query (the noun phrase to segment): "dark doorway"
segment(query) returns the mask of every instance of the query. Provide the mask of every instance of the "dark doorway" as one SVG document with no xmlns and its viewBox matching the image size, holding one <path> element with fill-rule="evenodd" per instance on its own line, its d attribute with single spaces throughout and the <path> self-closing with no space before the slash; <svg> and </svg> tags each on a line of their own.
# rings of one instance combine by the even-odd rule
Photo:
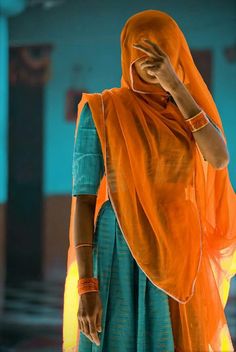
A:
<svg viewBox="0 0 236 352">
<path fill-rule="evenodd" d="M 208 88 L 211 92 L 212 95 L 212 50 L 208 49 L 202 50 L 193 49 L 195 50 L 191 50 L 191 53 L 196 66 L 201 74 Z"/>
<path fill-rule="evenodd" d="M 45 74 L 48 64 L 45 60 L 45 50 L 38 46 L 10 48 L 9 119 L 8 146 L 8 168 L 9 172 L 8 187 L 8 197 L 6 229 L 6 284 L 15 283 L 33 279 L 36 280 L 42 278 L 42 218 L 43 192 L 42 188 L 43 180 L 43 109 Z"/>
</svg>

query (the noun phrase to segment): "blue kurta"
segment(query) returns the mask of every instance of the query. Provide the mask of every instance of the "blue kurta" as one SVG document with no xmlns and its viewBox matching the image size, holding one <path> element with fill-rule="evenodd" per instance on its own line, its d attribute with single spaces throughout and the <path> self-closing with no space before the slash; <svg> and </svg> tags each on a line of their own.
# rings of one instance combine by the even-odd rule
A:
<svg viewBox="0 0 236 352">
<path fill-rule="evenodd" d="M 120 229 L 111 203 L 108 199 L 100 208 L 94 233 L 93 264 L 93 275 L 99 279 L 99 290 L 103 308 L 102 317 L 102 332 L 98 334 L 100 341 L 100 347 L 93 343 L 80 331 L 79 352 L 174 352 L 174 345 L 171 324 L 168 298 L 167 294 L 153 285 L 135 261 Z M 72 195 L 85 194 L 97 194 L 100 181 L 104 173 L 104 165 L 100 142 L 88 103 L 86 103 L 82 110 L 74 145 L 72 169 Z"/>
</svg>

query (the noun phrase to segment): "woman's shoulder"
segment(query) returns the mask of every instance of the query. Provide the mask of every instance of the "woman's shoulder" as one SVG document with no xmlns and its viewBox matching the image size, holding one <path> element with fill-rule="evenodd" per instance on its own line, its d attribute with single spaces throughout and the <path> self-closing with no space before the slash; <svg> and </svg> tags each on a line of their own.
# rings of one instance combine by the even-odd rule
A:
<svg viewBox="0 0 236 352">
<path fill-rule="evenodd" d="M 79 126 L 81 128 L 95 128 L 94 122 L 92 116 L 91 110 L 88 102 L 86 102 L 83 107 L 81 113 L 80 117 Z"/>
</svg>

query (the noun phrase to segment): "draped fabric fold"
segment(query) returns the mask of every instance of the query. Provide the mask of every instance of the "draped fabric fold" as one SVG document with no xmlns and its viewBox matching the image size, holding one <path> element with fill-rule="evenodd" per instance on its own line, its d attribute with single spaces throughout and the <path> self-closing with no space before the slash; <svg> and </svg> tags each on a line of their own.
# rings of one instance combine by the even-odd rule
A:
<svg viewBox="0 0 236 352">
<path fill-rule="evenodd" d="M 101 144 L 105 169 L 105 174 L 99 187 L 94 220 L 95 227 L 99 209 L 109 196 L 119 224 L 128 246 L 137 263 L 154 285 L 168 294 L 173 332 L 176 351 L 234 351 L 224 311 L 228 297 L 231 279 L 236 272 L 236 196 L 231 184 L 227 167 L 217 170 L 204 159 L 179 109 L 169 98 L 170 94 L 158 85 L 148 84 L 139 77 L 133 64 L 144 54 L 131 46 L 143 37 L 156 42 L 167 54 L 179 78 L 186 86 L 196 101 L 218 127 L 227 143 L 221 119 L 211 94 L 195 65 L 185 38 L 181 30 L 173 18 L 163 12 L 155 10 L 145 10 L 134 15 L 127 20 L 121 32 L 121 59 L 122 69 L 121 86 L 105 90 L 100 93 L 83 93 L 82 98 L 78 105 L 78 112 L 75 132 L 76 136 L 80 114 L 85 103 L 89 104 Z M 64 298 L 63 329 L 63 351 L 78 351 L 78 332 L 77 313 L 79 301 L 77 290 L 78 273 L 73 242 L 73 224 L 75 197 L 72 196 L 67 269 Z"/>
</svg>

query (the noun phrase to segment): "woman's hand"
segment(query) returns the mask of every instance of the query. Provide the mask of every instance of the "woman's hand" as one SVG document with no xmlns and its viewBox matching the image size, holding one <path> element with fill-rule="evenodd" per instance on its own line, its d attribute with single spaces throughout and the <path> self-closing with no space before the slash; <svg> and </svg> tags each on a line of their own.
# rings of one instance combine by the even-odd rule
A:
<svg viewBox="0 0 236 352">
<path fill-rule="evenodd" d="M 147 39 L 144 41 L 150 44 L 151 47 L 147 48 L 143 45 L 133 45 L 148 54 L 150 58 L 144 58 L 144 62 L 139 65 L 144 67 L 142 68 L 147 68 L 147 72 L 154 75 L 158 78 L 159 82 L 163 88 L 171 94 L 183 116 L 186 119 L 193 117 L 201 111 L 201 109 L 190 93 L 185 85 L 180 81 L 173 68 L 167 55 L 162 51 L 158 45 Z M 227 166 L 229 162 L 229 153 L 223 136 L 211 122 L 203 128 L 193 133 L 193 135 L 204 158 L 207 161 L 216 169 L 221 169 Z"/>
<path fill-rule="evenodd" d="M 166 91 L 171 92 L 180 81 L 173 67 L 167 54 L 155 43 L 145 38 L 144 40 L 146 44 L 133 44 L 134 47 L 141 50 L 147 54 L 150 58 L 143 58 L 143 62 L 139 65 L 144 69 L 147 69 L 148 73 L 158 78 L 160 84 Z"/>
<path fill-rule="evenodd" d="M 80 331 L 93 342 L 99 345 L 100 341 L 97 333 L 102 331 L 101 327 L 102 307 L 101 300 L 98 292 L 85 292 L 80 297 L 79 308 L 77 316 L 78 316 L 78 322 Z"/>
</svg>

